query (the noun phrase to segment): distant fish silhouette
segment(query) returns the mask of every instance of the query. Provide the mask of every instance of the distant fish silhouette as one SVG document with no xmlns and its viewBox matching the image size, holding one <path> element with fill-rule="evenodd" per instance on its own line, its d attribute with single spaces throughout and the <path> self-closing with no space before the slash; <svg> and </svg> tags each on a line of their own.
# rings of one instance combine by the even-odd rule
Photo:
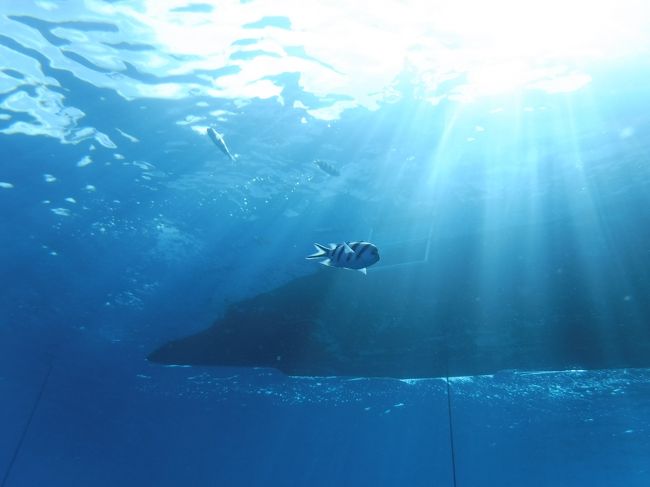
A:
<svg viewBox="0 0 650 487">
<path fill-rule="evenodd" d="M 330 175 L 331 176 L 340 176 L 340 173 L 338 169 L 331 164 L 325 161 L 316 159 L 314 162 L 315 165 L 324 172 Z"/>
<path fill-rule="evenodd" d="M 214 129 L 209 127 L 207 130 L 207 134 L 214 144 L 233 162 L 236 160 L 229 150 L 225 142 L 223 135 L 218 133 Z"/>
</svg>

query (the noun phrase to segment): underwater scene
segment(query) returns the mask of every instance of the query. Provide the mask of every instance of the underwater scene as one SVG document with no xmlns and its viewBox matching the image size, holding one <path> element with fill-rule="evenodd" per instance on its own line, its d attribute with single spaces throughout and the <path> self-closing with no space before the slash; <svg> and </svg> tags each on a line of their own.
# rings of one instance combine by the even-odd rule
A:
<svg viewBox="0 0 650 487">
<path fill-rule="evenodd" d="M 650 469 L 650 5 L 643 1 L 387 0 L 375 1 L 217 0 L 0 0 L 0 487 L 63 486 L 415 486 L 649 486 Z"/>
</svg>

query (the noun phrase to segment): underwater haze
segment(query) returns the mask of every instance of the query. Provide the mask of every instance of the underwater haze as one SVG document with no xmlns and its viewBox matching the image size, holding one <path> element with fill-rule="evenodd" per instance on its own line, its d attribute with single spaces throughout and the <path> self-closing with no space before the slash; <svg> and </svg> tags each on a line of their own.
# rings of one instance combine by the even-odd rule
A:
<svg viewBox="0 0 650 487">
<path fill-rule="evenodd" d="M 604 486 L 650 486 L 650 22 L 646 1 L 462 1 L 132 0 L 0 0 L 0 487 L 71 486 Z M 315 242 L 339 252 L 310 261 Z M 357 255 L 376 246 L 379 260 Z"/>
</svg>

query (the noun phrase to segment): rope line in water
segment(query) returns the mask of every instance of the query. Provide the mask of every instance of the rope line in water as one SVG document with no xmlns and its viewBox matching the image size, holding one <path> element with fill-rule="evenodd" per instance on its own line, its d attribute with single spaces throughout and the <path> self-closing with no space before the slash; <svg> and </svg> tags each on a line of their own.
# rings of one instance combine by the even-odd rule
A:
<svg viewBox="0 0 650 487">
<path fill-rule="evenodd" d="M 451 456 L 452 470 L 453 486 L 456 487 L 457 484 L 456 479 L 456 473 L 455 450 L 454 444 L 453 423 L 452 419 L 451 398 L 450 381 L 448 375 L 446 378 L 447 401 L 448 409 L 448 417 L 450 437 L 450 444 Z"/>
<path fill-rule="evenodd" d="M 28 432 L 36 411 L 39 405 L 48 382 L 52 369 L 52 364 L 50 361 L 48 368 L 41 386 L 33 406 L 23 429 L 21 435 L 10 460 L 1 483 L 0 482 L 0 487 L 5 487 L 15 462 L 18 456 Z"/>
</svg>

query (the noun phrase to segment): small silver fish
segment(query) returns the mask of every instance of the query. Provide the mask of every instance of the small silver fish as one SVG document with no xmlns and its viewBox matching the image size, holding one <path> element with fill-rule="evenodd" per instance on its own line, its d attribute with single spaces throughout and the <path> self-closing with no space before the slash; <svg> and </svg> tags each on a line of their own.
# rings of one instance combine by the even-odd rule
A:
<svg viewBox="0 0 650 487">
<path fill-rule="evenodd" d="M 345 242 L 338 244 L 331 243 L 327 246 L 316 243 L 313 245 L 317 248 L 317 252 L 306 257 L 308 259 L 325 259 L 320 261 L 321 265 L 357 270 L 365 274 L 367 273 L 366 268 L 374 264 L 379 261 L 379 255 L 378 248 L 370 242 Z"/>
<path fill-rule="evenodd" d="M 314 164 L 320 169 L 331 176 L 340 176 L 340 173 L 338 169 L 331 164 L 329 162 L 317 159 L 318 160 L 314 160 Z"/>
<path fill-rule="evenodd" d="M 225 142 L 223 135 L 217 132 L 212 128 L 208 127 L 207 130 L 207 134 L 214 144 L 233 162 L 236 160 L 229 150 Z"/>
</svg>

